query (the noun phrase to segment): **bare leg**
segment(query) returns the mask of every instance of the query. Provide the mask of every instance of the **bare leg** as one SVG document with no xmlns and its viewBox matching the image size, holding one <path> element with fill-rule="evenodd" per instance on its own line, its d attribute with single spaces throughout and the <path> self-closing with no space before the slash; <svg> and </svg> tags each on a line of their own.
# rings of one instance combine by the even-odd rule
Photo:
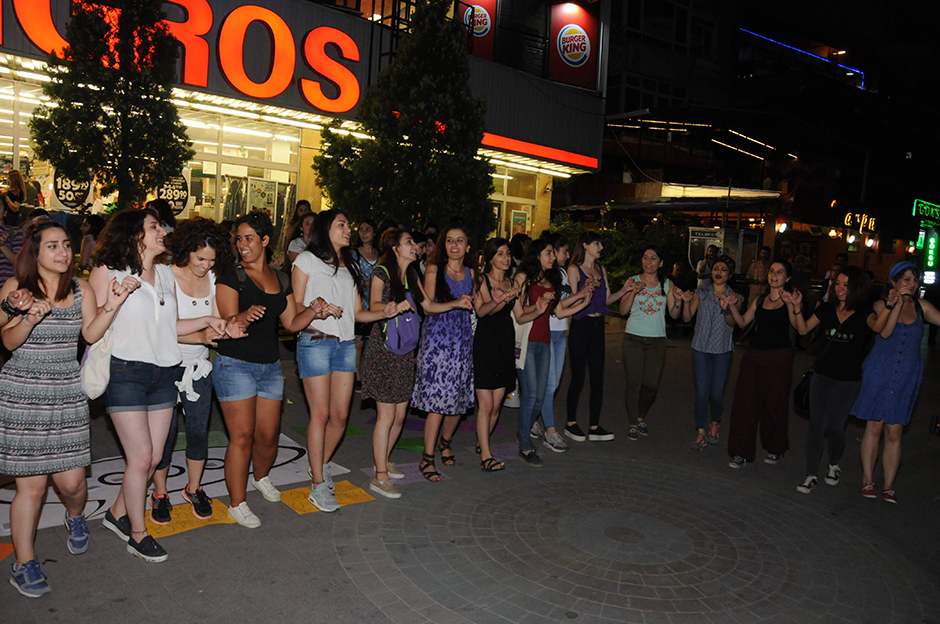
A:
<svg viewBox="0 0 940 624">
<path fill-rule="evenodd" d="M 239 401 L 231 401 L 221 402 L 223 415 L 230 440 L 224 456 L 224 473 L 226 485 L 231 499 L 229 503 L 231 507 L 236 507 L 245 501 L 249 468 L 251 459 L 256 417 L 256 408 L 257 398 L 253 397 Z"/>
<path fill-rule="evenodd" d="M 425 421 L 424 434 L 424 452 L 429 455 L 434 455 L 438 436 L 443 418 L 442 414 L 434 413 L 428 413 Z"/>
<path fill-rule="evenodd" d="M 441 437 L 448 440 L 452 440 L 459 425 L 460 417 L 459 415 L 444 415 L 441 431 Z M 454 457 L 454 452 L 448 448 L 446 456 L 443 450 L 441 454 L 442 459 L 449 459 Z"/>
<path fill-rule="evenodd" d="M 493 410 L 494 394 L 493 390 L 485 389 L 476 389 L 478 409 L 476 423 L 477 444 L 479 445 L 481 453 L 481 459 L 485 459 L 492 456 L 489 447 L 489 440 L 491 433 L 490 416 Z"/>
<path fill-rule="evenodd" d="M 112 420 L 126 455 L 126 467 L 119 496 L 111 510 L 115 517 L 120 517 L 125 514 L 129 517 L 132 533 L 146 535 L 146 527 L 144 519 L 146 502 L 147 484 L 155 468 L 161 459 L 173 412 L 171 408 L 150 412 L 129 412 L 112 414 Z"/>
<path fill-rule="evenodd" d="M 47 488 L 48 475 L 38 475 L 27 477 L 19 477 L 15 479 L 16 485 L 16 492 L 10 507 L 10 516 L 11 534 L 17 562 L 23 564 L 35 558 L 34 545 L 34 540 L 39 518 L 42 501 Z"/>
<path fill-rule="evenodd" d="M 873 482 L 873 470 L 876 463 L 879 447 L 880 439 L 883 427 L 883 422 L 879 421 L 868 421 L 866 426 L 861 445 L 860 453 L 863 471 L 863 486 Z"/>
<path fill-rule="evenodd" d="M 395 417 L 390 430 L 388 438 L 387 452 L 386 457 L 389 458 L 397 441 L 400 436 L 407 413 L 409 402 L 404 402 L 395 405 Z"/>
<path fill-rule="evenodd" d="M 309 408 L 310 418 L 307 435 L 308 456 L 315 486 L 324 482 L 322 467 L 325 462 L 324 458 L 326 429 L 330 414 L 332 379 L 332 374 L 315 377 L 304 378 L 302 381 Z"/>
<path fill-rule="evenodd" d="M 373 434 L 373 454 L 376 478 L 382 481 L 387 480 L 387 460 L 389 452 L 389 445 L 390 432 L 396 416 L 396 404 L 376 402 L 377 410 L 377 417 Z"/>
<path fill-rule="evenodd" d="M 895 480 L 901 460 L 901 439 L 903 430 L 903 426 L 898 424 L 887 424 L 884 429 L 885 433 L 885 441 L 883 455 L 883 466 L 885 481 L 884 490 L 893 490 Z"/>
<path fill-rule="evenodd" d="M 354 376 L 350 373 L 332 373 L 330 397 L 329 418 L 326 424 L 323 457 L 323 464 L 330 461 L 345 433 L 354 383 Z"/>
<path fill-rule="evenodd" d="M 60 499 L 65 507 L 70 518 L 74 518 L 83 514 L 87 501 L 87 483 L 85 477 L 85 467 L 80 467 L 63 472 L 52 474 L 52 480 L 56 487 Z"/>
<path fill-rule="evenodd" d="M 275 462 L 278 450 L 278 441 L 280 430 L 281 401 L 266 399 L 258 397 L 256 411 L 257 417 L 255 423 L 252 450 L 252 471 L 256 481 L 268 476 L 271 468 Z"/>
<path fill-rule="evenodd" d="M 169 467 L 163 469 L 155 470 L 152 477 L 154 488 L 154 494 L 159 497 L 168 495 L 167 482 Z"/>
</svg>

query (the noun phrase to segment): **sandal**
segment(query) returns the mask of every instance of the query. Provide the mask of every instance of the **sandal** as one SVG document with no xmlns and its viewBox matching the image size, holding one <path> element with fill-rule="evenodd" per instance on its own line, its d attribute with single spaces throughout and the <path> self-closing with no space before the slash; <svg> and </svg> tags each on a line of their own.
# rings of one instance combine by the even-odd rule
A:
<svg viewBox="0 0 940 624">
<path fill-rule="evenodd" d="M 423 458 L 419 466 L 419 470 L 424 478 L 430 482 L 440 482 L 442 478 L 441 474 L 436 471 L 434 463 L 435 456 L 432 454 L 423 453 Z M 430 471 L 426 470 L 430 467 Z"/>
<path fill-rule="evenodd" d="M 441 453 L 442 463 L 446 466 L 452 466 L 456 465 L 456 458 L 452 451 L 451 446 L 453 439 L 446 439 L 441 435 L 438 446 L 439 446 Z M 446 451 L 451 451 L 451 456 L 445 456 L 442 454 Z"/>
<path fill-rule="evenodd" d="M 481 470 L 488 472 L 495 472 L 503 470 L 505 467 L 505 462 L 498 462 L 494 457 L 490 457 L 486 459 L 481 461 Z"/>
<path fill-rule="evenodd" d="M 479 443 L 477 443 L 475 449 L 476 454 L 480 455 L 482 452 L 481 447 Z"/>
</svg>

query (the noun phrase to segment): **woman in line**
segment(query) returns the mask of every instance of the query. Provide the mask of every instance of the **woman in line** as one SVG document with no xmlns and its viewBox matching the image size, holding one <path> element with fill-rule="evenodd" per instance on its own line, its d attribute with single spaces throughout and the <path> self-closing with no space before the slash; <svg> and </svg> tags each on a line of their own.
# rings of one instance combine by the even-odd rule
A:
<svg viewBox="0 0 940 624">
<path fill-rule="evenodd" d="M 845 447 L 844 430 L 849 413 L 861 387 L 862 367 L 871 336 L 872 311 L 868 299 L 870 285 L 868 277 L 859 267 L 847 266 L 834 277 L 834 293 L 828 302 L 820 303 L 809 318 L 804 320 L 802 292 L 796 290 L 791 294 L 783 293 L 784 300 L 793 310 L 799 335 L 805 335 L 819 326 L 824 346 L 814 364 L 809 393 L 809 428 L 807 436 L 806 477 L 796 489 L 807 495 L 816 486 L 820 459 L 822 455 L 824 440 L 828 438 L 828 467 L 825 480 L 828 485 L 834 486 L 838 484 L 841 472 L 839 463 Z"/>
<path fill-rule="evenodd" d="M 367 312 L 370 308 L 370 289 L 372 273 L 379 261 L 380 252 L 376 245 L 377 239 L 375 223 L 368 219 L 361 221 L 357 229 L 357 235 L 359 246 L 353 253 L 354 257 L 358 264 L 361 278 L 359 290 L 362 309 Z M 361 381 L 362 351 L 365 343 L 371 334 L 372 328 L 371 324 L 357 320 L 355 324 L 356 346 L 357 378 L 355 385 L 357 392 L 361 387 Z"/>
<path fill-rule="evenodd" d="M 664 364 L 666 349 L 665 319 L 667 314 L 675 320 L 681 312 L 681 290 L 666 277 L 663 270 L 664 252 L 659 246 L 651 245 L 644 250 L 641 260 L 642 273 L 627 280 L 622 290 L 624 294 L 620 302 L 620 312 L 623 316 L 629 312 L 623 343 L 623 359 L 626 378 L 625 404 L 629 420 L 628 439 L 635 441 L 641 436 L 650 435 L 646 417 L 656 398 Z M 612 440 L 614 435 L 604 431 L 596 440 Z"/>
<path fill-rule="evenodd" d="M 928 301 L 919 298 L 919 271 L 913 263 L 905 261 L 894 265 L 889 274 L 890 290 L 885 301 L 875 301 L 873 313 L 869 316 L 868 325 L 877 335 L 873 348 L 863 363 L 862 387 L 849 413 L 867 422 L 861 446 L 861 459 L 863 471 L 862 494 L 865 498 L 877 498 L 873 474 L 882 435 L 884 436 L 883 466 L 884 476 L 883 499 L 890 503 L 897 503 L 894 484 L 901 460 L 901 438 L 904 426 L 910 422 L 914 404 L 918 394 L 923 372 L 920 351 L 925 321 L 940 326 L 940 311 Z"/>
<path fill-rule="evenodd" d="M 311 213 L 305 213 L 298 221 L 292 231 L 288 233 L 289 246 L 287 252 L 288 261 L 292 265 L 299 254 L 306 250 L 313 224 L 315 215 Z"/>
<path fill-rule="evenodd" d="M 567 396 L 567 421 L 565 429 L 566 437 L 582 443 L 586 438 L 593 441 L 613 440 L 614 435 L 598 425 L 603 398 L 604 365 L 605 357 L 605 319 L 609 311 L 609 306 L 622 299 L 628 290 L 626 285 L 612 294 L 606 268 L 599 260 L 604 245 L 598 233 L 590 231 L 579 236 L 572 261 L 567 273 L 567 279 L 571 285 L 573 299 L 579 297 L 587 289 L 590 293 L 588 305 L 572 317 L 569 341 L 571 368 L 571 380 Z M 589 429 L 586 436 L 577 423 L 577 413 L 579 400 L 588 367 L 590 371 L 590 412 Z M 561 361 L 562 367 L 564 353 L 562 344 Z M 561 370 L 560 365 L 557 372 L 560 378 Z"/>
<path fill-rule="evenodd" d="M 593 283 L 585 286 L 582 297 L 571 297 L 562 302 L 556 297 L 561 289 L 561 275 L 556 269 L 554 248 L 544 238 L 532 242 L 521 264 L 514 284 L 522 294 L 516 300 L 513 312 L 517 323 L 522 326 L 530 322 L 523 368 L 518 369 L 521 397 L 518 428 L 519 456 L 531 466 L 542 466 L 543 462 L 532 447 L 530 432 L 534 418 L 538 415 L 544 402 L 549 379 L 551 362 L 551 336 L 549 324 L 550 315 L 554 314 L 558 318 L 566 318 L 586 308 L 593 298 Z"/>
<path fill-rule="evenodd" d="M 236 317 L 234 322 L 247 325 L 247 338 L 220 341 L 212 373 L 213 383 L 230 439 L 225 455 L 224 474 L 231 501 L 227 513 L 236 523 L 248 528 L 258 528 L 262 522 L 247 505 L 246 494 L 250 466 L 252 471 L 251 485 L 269 502 L 280 501 L 280 494 L 268 476 L 277 455 L 277 443 L 280 430 L 280 414 L 284 383 L 280 360 L 278 321 L 289 331 L 298 331 L 306 327 L 315 316 L 324 312 L 322 307 L 297 308 L 287 276 L 269 266 L 272 253 L 270 247 L 274 229 L 268 216 L 261 212 L 251 212 L 235 221 L 236 241 L 239 263 L 218 279 L 216 293 L 218 309 L 224 318 Z"/>
<path fill-rule="evenodd" d="M 737 325 L 743 328 L 754 322 L 747 349 L 741 363 L 732 406 L 728 450 L 730 468 L 740 468 L 755 461 L 756 439 L 759 426 L 761 445 L 767 452 L 764 462 L 773 465 L 777 464 L 789 448 L 788 427 L 794 340 L 797 314 L 802 314 L 802 309 L 788 306 L 792 268 L 787 261 L 775 261 L 770 264 L 767 275 L 768 293 L 756 296 L 742 317 L 736 306 L 728 306 Z"/>
<path fill-rule="evenodd" d="M 411 404 L 416 408 L 427 412 L 424 431 L 424 453 L 419 468 L 428 481 L 440 481 L 441 477 L 434 465 L 435 444 L 439 443 L 442 461 L 445 466 L 454 466 L 456 461 L 451 444 L 461 416 L 474 406 L 473 331 L 469 312 L 472 308 L 476 280 L 475 259 L 470 255 L 470 235 L 461 223 L 451 223 L 442 231 L 426 269 L 425 290 L 428 301 L 444 304 L 439 312 L 433 314 L 428 308 L 418 353 L 416 381 Z"/>
<path fill-rule="evenodd" d="M 394 228 L 385 231 L 382 238 L 383 255 L 372 275 L 370 311 L 362 311 L 356 316 L 373 323 L 372 334 L 366 344 L 363 359 L 362 395 L 364 399 L 375 399 L 377 407 L 377 419 L 373 436 L 375 475 L 370 484 L 371 490 L 389 498 L 399 498 L 401 494 L 392 480 L 405 477 L 389 459 L 403 426 L 414 387 L 415 373 L 415 356 L 413 348 L 406 352 L 392 352 L 386 344 L 387 326 L 393 323 L 414 323 L 413 333 L 416 349 L 420 320 L 416 312 L 418 303 L 433 312 L 446 312 L 446 305 L 427 300 L 417 273 L 417 247 L 410 233 L 402 229 Z"/>
<path fill-rule="evenodd" d="M 3 223 L 12 226 L 19 226 L 23 219 L 20 213 L 20 207 L 26 196 L 26 188 L 24 178 L 21 172 L 16 169 L 11 169 L 7 175 L 7 188 L 0 192 L 0 201 L 2 201 L 4 210 L 2 213 Z"/>
<path fill-rule="evenodd" d="M 209 329 L 202 332 L 179 337 L 182 360 L 179 386 L 180 400 L 175 409 L 162 458 L 153 475 L 154 490 L 151 496 L 151 520 L 157 524 L 168 524 L 171 520 L 171 507 L 167 487 L 167 479 L 177 436 L 181 405 L 185 415 L 186 435 L 186 459 L 188 482 L 182 493 L 183 498 L 191 504 L 193 513 L 198 519 L 209 519 L 212 515 L 211 500 L 201 487 L 201 481 L 208 453 L 208 433 L 212 394 L 212 364 L 209 360 L 209 345 L 217 346 L 214 341 L 222 338 Z M 179 223 L 171 244 L 171 253 L 176 263 L 171 267 L 175 278 L 178 318 L 184 320 L 220 315 L 216 299 L 216 278 L 228 271 L 233 263 L 228 236 L 212 220 L 197 218 Z M 230 332 L 237 324 L 233 316 L 228 320 Z"/>
<path fill-rule="evenodd" d="M 85 469 L 91 461 L 88 401 L 81 388 L 79 365 L 76 358 L 79 335 L 92 344 L 102 337 L 137 282 L 126 278 L 126 285 L 110 280 L 103 306 L 97 307 L 95 294 L 86 281 L 73 278 L 74 256 L 68 234 L 59 224 L 44 221 L 29 228 L 17 259 L 15 276 L 3 286 L 0 297 L 13 314 L 2 330 L 2 344 L 14 354 L 0 372 L 0 473 L 15 477 L 16 493 L 10 507 L 10 527 L 16 560 L 11 567 L 11 583 L 24 596 L 35 598 L 51 591 L 33 548 L 36 529 L 50 474 L 65 510 L 64 522 L 68 533 L 67 548 L 73 555 L 85 553 L 90 541 L 84 513 L 87 496 Z M 8 296 L 22 287 L 33 297 L 27 310 L 9 308 Z"/>
<path fill-rule="evenodd" d="M 83 236 L 80 249 L 79 268 L 83 270 L 88 269 L 91 265 L 91 261 L 96 249 L 96 241 L 105 224 L 103 218 L 98 215 L 87 215 L 80 228 L 80 230 Z"/>
<path fill-rule="evenodd" d="M 106 301 L 110 280 L 130 278 L 139 281 L 141 287 L 132 293 L 117 313 L 113 325 L 109 383 L 104 394 L 104 402 L 125 453 L 126 465 L 120 492 L 105 516 L 103 525 L 127 542 L 127 551 L 148 562 L 166 561 L 167 553 L 147 532 L 144 518 L 148 481 L 162 458 L 165 444 L 178 394 L 179 366 L 182 359 L 177 336 L 190 334 L 211 327 L 219 334 L 226 333 L 225 320 L 208 315 L 194 320 L 178 321 L 174 274 L 168 266 L 155 263 L 155 259 L 166 251 L 164 241 L 166 234 L 152 209 L 123 211 L 113 216 L 101 235 L 89 281 L 99 301 Z"/>
<path fill-rule="evenodd" d="M 322 511 L 335 512 L 340 508 L 335 499 L 333 482 L 326 465 L 335 452 L 344 434 L 357 369 L 354 326 L 355 320 L 362 310 L 359 292 L 361 281 L 359 265 L 349 244 L 351 232 L 347 215 L 341 211 L 328 210 L 317 213 L 307 250 L 298 256 L 292 272 L 293 293 L 298 305 L 308 306 L 319 300 L 328 302 L 331 316 L 313 320 L 298 335 L 296 355 L 298 367 L 310 413 L 307 437 L 308 452 L 313 482 L 309 501 Z"/>
<path fill-rule="evenodd" d="M 515 330 L 510 316 L 518 291 L 514 286 L 510 274 L 512 259 L 508 240 L 501 238 L 494 238 L 487 241 L 483 249 L 483 276 L 479 287 L 474 295 L 474 304 L 478 320 L 473 343 L 473 357 L 474 379 L 478 408 L 476 424 L 477 447 L 481 457 L 481 469 L 489 473 L 505 469 L 505 464 L 494 459 L 490 449 L 490 438 L 497 422 L 505 393 L 515 385 Z"/>
<path fill-rule="evenodd" d="M 735 261 L 724 254 L 712 262 L 710 279 L 703 280 L 704 286 L 695 291 L 682 291 L 682 320 L 688 324 L 696 316 L 695 332 L 692 343 L 696 394 L 695 405 L 695 423 L 697 434 L 692 446 L 701 451 L 709 444 L 717 444 L 724 405 L 724 391 L 733 357 L 733 329 L 735 322 L 730 307 L 740 308 L 743 302 L 728 283 L 735 270 Z M 707 421 L 711 407 L 711 423 Z M 706 435 L 706 423 L 709 429 Z"/>
</svg>

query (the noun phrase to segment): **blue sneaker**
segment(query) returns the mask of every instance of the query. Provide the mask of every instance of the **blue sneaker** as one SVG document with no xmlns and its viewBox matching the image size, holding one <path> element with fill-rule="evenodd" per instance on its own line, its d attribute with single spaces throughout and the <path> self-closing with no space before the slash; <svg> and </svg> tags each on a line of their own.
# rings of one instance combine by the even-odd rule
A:
<svg viewBox="0 0 940 624">
<path fill-rule="evenodd" d="M 88 548 L 90 537 L 84 514 L 74 518 L 70 518 L 66 510 L 64 523 L 68 533 L 68 540 L 67 544 L 69 552 L 74 555 L 79 555 L 85 553 Z"/>
<path fill-rule="evenodd" d="M 30 598 L 37 598 L 52 591 L 44 574 L 41 570 L 39 562 L 35 559 L 23 564 L 18 564 L 14 563 L 11 567 L 11 576 L 10 583 L 23 595 Z"/>
</svg>

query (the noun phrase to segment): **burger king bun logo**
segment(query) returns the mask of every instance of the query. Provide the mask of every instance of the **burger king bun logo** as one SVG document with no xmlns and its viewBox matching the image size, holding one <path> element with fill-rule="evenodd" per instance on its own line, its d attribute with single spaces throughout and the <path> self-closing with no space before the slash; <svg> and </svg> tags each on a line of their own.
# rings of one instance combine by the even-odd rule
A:
<svg viewBox="0 0 940 624">
<path fill-rule="evenodd" d="M 557 46 L 558 52 L 563 61 L 570 66 L 575 67 L 579 67 L 586 63 L 590 56 L 591 46 L 589 38 L 585 30 L 578 25 L 574 24 L 567 24 L 560 29 L 557 38 Z"/>
<path fill-rule="evenodd" d="M 491 19 L 489 14 L 484 7 L 477 5 L 473 5 L 468 7 L 464 14 L 464 22 L 471 30 L 474 37 L 482 37 L 488 34 L 491 28 Z"/>
</svg>

